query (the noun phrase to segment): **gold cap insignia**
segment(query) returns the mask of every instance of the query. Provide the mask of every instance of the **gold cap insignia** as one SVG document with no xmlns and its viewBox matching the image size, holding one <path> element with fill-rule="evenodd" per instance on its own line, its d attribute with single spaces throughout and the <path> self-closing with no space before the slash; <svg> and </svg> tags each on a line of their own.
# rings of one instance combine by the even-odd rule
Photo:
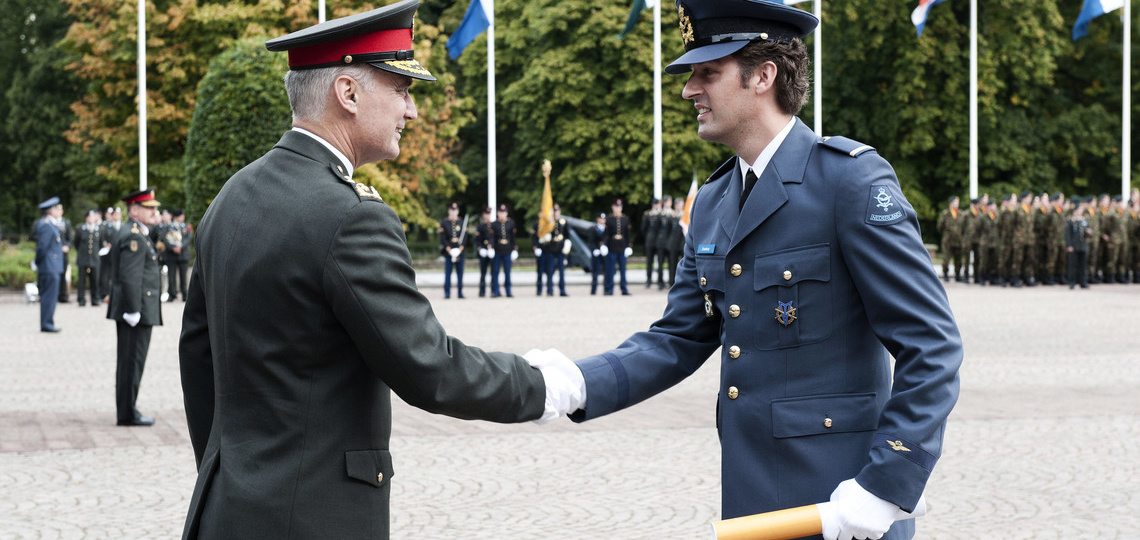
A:
<svg viewBox="0 0 1140 540">
<path fill-rule="evenodd" d="M 680 21 L 680 30 L 682 35 L 683 43 L 687 45 L 695 40 L 692 24 L 690 18 L 685 13 L 684 6 L 678 6 L 678 9 Z"/>
</svg>

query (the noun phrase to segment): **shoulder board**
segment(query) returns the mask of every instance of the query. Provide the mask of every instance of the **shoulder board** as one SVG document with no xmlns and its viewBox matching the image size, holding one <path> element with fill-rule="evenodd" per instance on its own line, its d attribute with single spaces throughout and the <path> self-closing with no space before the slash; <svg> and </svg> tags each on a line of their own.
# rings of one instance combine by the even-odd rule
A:
<svg viewBox="0 0 1140 540">
<path fill-rule="evenodd" d="M 131 226 L 130 233 L 133 234 L 141 234 L 141 231 L 136 223 L 132 223 L 132 228 Z"/>
<path fill-rule="evenodd" d="M 874 147 L 841 136 L 823 137 L 818 143 L 826 148 L 846 154 L 852 157 L 857 157 L 869 151 L 875 151 Z"/>
<path fill-rule="evenodd" d="M 713 182 L 724 176 L 728 175 L 736 165 L 738 157 L 733 157 L 728 159 L 713 173 L 706 179 L 705 184 Z"/>
<path fill-rule="evenodd" d="M 362 201 L 370 199 L 380 202 L 384 202 L 381 197 L 374 187 L 359 183 L 352 182 L 352 185 L 356 193 Z"/>
</svg>

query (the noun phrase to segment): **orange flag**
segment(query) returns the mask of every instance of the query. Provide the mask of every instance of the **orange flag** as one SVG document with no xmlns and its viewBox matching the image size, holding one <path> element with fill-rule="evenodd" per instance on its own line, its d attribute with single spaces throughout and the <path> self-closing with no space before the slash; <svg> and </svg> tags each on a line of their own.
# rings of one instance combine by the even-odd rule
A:
<svg viewBox="0 0 1140 540">
<path fill-rule="evenodd" d="M 542 170 L 545 180 L 540 206 L 537 236 L 541 237 L 554 231 L 553 206 L 553 201 L 550 183 L 550 179 L 551 165 L 549 160 L 545 160 L 542 166 Z"/>
<path fill-rule="evenodd" d="M 698 188 L 695 177 L 694 177 L 689 191 L 686 197 L 682 216 L 681 216 L 679 221 L 683 231 L 686 236 L 689 227 L 691 210 L 695 199 Z"/>
</svg>

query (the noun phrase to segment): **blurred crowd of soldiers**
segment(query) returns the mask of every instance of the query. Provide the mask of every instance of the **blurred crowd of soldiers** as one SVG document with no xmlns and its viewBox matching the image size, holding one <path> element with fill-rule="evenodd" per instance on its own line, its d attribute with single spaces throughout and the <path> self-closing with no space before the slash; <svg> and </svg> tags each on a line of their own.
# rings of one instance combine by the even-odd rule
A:
<svg viewBox="0 0 1140 540">
<path fill-rule="evenodd" d="M 1134 189 L 1127 201 L 1120 195 L 1079 196 L 1067 197 L 1062 193 L 1034 193 L 1030 191 L 1002 196 L 1000 201 L 985 196 L 971 200 L 967 208 L 961 209 L 958 196 L 951 197 L 948 206 L 939 216 L 937 226 L 941 239 L 940 249 L 943 280 L 1016 287 L 1041 285 L 1101 283 L 1140 283 L 1140 192 Z M 1071 257 L 1077 267 L 1078 256 L 1087 248 L 1087 263 L 1079 262 L 1081 268 L 1069 270 Z"/>
</svg>

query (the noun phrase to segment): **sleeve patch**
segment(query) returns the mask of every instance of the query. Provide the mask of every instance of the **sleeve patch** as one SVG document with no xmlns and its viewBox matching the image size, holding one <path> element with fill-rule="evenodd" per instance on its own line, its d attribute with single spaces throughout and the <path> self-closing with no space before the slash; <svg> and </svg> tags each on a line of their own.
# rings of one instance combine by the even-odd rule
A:
<svg viewBox="0 0 1140 540">
<path fill-rule="evenodd" d="M 878 184 L 870 186 L 865 223 L 880 226 L 895 224 L 905 220 L 907 214 L 901 202 L 903 199 L 896 186 L 889 184 Z"/>
<path fill-rule="evenodd" d="M 887 434 L 876 434 L 872 446 L 886 449 L 891 453 L 897 454 L 913 462 L 928 471 L 932 470 L 937 459 L 934 455 L 924 450 L 916 444 L 910 442 Z"/>
</svg>

